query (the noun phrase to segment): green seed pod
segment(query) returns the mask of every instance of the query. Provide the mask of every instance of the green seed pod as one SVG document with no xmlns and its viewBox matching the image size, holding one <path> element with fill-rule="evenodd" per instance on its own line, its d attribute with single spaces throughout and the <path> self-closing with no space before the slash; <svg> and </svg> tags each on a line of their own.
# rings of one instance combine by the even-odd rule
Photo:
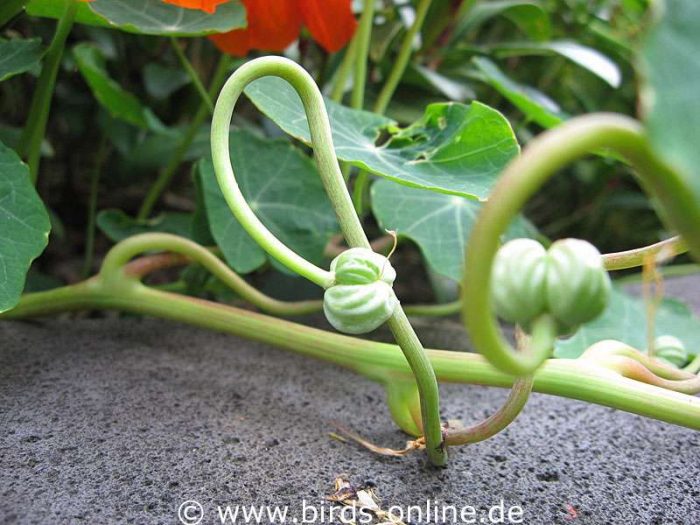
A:
<svg viewBox="0 0 700 525">
<path fill-rule="evenodd" d="M 331 325 L 339 331 L 351 334 L 360 334 L 372 331 L 388 320 L 393 314 L 399 302 L 394 293 L 392 286 L 397 274 L 386 257 L 364 248 L 353 248 L 342 253 L 332 261 L 330 269 L 335 273 L 335 284 L 327 289 L 324 294 L 324 312 Z"/>
<path fill-rule="evenodd" d="M 560 322 L 563 332 L 569 331 L 599 316 L 607 306 L 611 290 L 611 282 L 600 253 L 591 243 L 577 239 L 563 239 L 553 243 L 548 252 L 546 287 L 547 311 Z"/>
<path fill-rule="evenodd" d="M 517 324 L 525 328 L 536 318 L 546 311 L 546 282 L 547 256 L 544 247 L 538 242 L 531 239 L 515 239 L 504 244 L 496 254 L 493 269 L 491 291 L 491 296 L 494 312 L 498 316 L 506 321 Z"/>
<path fill-rule="evenodd" d="M 658 359 L 678 368 L 683 367 L 689 361 L 689 353 L 682 342 L 676 337 L 668 335 L 664 335 L 656 338 L 654 344 L 653 355 Z"/>
</svg>

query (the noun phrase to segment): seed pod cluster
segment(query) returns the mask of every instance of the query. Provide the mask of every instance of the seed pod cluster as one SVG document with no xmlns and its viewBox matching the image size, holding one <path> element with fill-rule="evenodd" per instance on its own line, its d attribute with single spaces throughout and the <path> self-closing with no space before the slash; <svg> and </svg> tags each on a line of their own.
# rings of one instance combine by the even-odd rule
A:
<svg viewBox="0 0 700 525">
<path fill-rule="evenodd" d="M 330 269 L 335 275 L 335 284 L 325 290 L 323 305 L 325 315 L 331 325 L 339 331 L 350 334 L 360 334 L 372 331 L 388 320 L 393 314 L 399 302 L 394 293 L 392 286 L 397 275 L 387 258 L 368 249 L 362 248 L 353 248 L 342 253 L 332 261 Z"/>
<path fill-rule="evenodd" d="M 503 245 L 497 254 L 494 262 L 491 291 L 495 314 L 506 321 L 517 324 L 527 331 L 534 320 L 546 312 L 557 320 L 561 334 L 569 333 L 600 315 L 606 307 L 611 292 L 611 283 L 600 253 L 595 247 L 586 241 L 575 239 L 565 239 L 554 242 L 548 250 L 534 239 L 515 239 Z"/>
</svg>

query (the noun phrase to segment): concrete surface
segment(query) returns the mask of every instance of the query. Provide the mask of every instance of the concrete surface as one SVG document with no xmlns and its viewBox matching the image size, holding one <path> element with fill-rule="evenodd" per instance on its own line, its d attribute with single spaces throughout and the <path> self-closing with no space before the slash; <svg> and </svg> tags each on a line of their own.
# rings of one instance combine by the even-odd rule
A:
<svg viewBox="0 0 700 525">
<path fill-rule="evenodd" d="M 0 323 L 0 523 L 44 524 L 179 523 L 178 508 L 189 499 L 202 504 L 204 523 L 219 523 L 216 506 L 243 504 L 290 506 L 288 516 L 302 522 L 303 500 L 328 514 L 331 505 L 322 499 L 332 491 L 334 477 L 344 473 L 353 483 L 374 485 L 385 506 L 425 505 L 428 499 L 442 504 L 474 507 L 487 524 L 487 510 L 503 501 L 506 510 L 515 505 L 523 508 L 523 524 L 700 524 L 700 433 L 578 402 L 535 394 L 517 423 L 489 442 L 454 450 L 448 470 L 428 468 L 421 453 L 404 458 L 380 458 L 354 445 L 328 439 L 334 421 L 341 421 L 376 443 L 400 448 L 406 439 L 390 421 L 381 388 L 342 369 L 232 337 L 159 320 L 115 319 Z M 504 398 L 505 391 L 480 387 L 444 387 L 445 417 L 468 420 L 490 414 Z"/>
</svg>

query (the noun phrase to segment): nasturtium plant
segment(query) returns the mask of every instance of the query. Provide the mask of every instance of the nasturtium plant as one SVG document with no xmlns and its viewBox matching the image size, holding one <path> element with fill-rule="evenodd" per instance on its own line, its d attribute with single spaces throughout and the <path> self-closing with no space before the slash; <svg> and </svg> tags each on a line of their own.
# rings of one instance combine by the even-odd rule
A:
<svg viewBox="0 0 700 525">
<path fill-rule="evenodd" d="M 527 0 L 390 2 L 235 0 L 28 0 L 0 6 L 0 110 L 9 117 L 0 128 L 0 320 L 84 310 L 112 310 L 156 316 L 246 337 L 344 366 L 384 385 L 391 414 L 398 427 L 417 438 L 395 456 L 424 449 L 431 464 L 445 466 L 448 448 L 486 440 L 514 422 L 533 390 L 588 401 L 696 429 L 700 428 L 700 357 L 700 320 L 676 300 L 652 296 L 632 298 L 610 284 L 620 270 L 637 271 L 645 285 L 662 282 L 663 263 L 685 256 L 668 271 L 698 272 L 687 257 L 700 261 L 700 189 L 696 140 L 700 124 L 698 3 L 693 0 L 658 1 L 647 32 L 644 1 L 634 9 L 589 9 Z M 493 416 L 465 428 L 441 420 L 439 381 L 510 387 L 511 393 Z M 426 350 L 412 327 L 412 317 L 461 314 L 473 353 Z M 340 334 L 361 335 L 386 328 L 394 335 L 395 345 Z M 316 328 L 278 318 L 322 313 Z M 643 122 L 635 118 L 640 74 Z M 515 338 L 504 337 L 502 322 L 515 324 Z M 46 255 L 32 265 L 47 245 L 51 221 L 55 232 Z M 30 283 L 22 293 L 29 271 L 45 284 Z M 253 57 L 268 51 L 286 55 Z"/>
</svg>

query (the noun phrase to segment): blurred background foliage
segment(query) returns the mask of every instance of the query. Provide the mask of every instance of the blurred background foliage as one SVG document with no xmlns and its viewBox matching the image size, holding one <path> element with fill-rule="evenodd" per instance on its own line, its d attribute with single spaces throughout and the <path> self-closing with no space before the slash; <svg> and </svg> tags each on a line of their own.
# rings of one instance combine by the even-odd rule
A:
<svg viewBox="0 0 700 525">
<path fill-rule="evenodd" d="M 74 281 L 94 271 L 101 256 L 113 242 L 133 233 L 156 230 L 191 235 L 201 242 L 213 241 L 202 212 L 202 189 L 198 187 L 194 161 L 209 155 L 208 108 L 182 61 L 181 52 L 207 87 L 248 59 L 265 53 L 255 52 L 243 58 L 226 57 L 205 37 L 168 37 L 133 34 L 76 23 L 71 33 L 58 75 L 38 186 L 52 220 L 51 245 L 35 266 L 26 285 L 31 290 Z M 422 117 L 426 103 L 480 101 L 500 111 L 509 121 L 522 147 L 544 129 L 568 117 L 599 110 L 636 115 L 638 78 L 633 60 L 648 19 L 648 2 L 641 0 L 570 0 L 514 1 L 433 0 L 421 32 L 414 41 L 412 60 L 385 115 L 406 126 Z M 591 157 L 578 162 L 550 182 L 527 207 L 526 216 L 547 238 L 580 237 L 595 243 L 602 252 L 618 251 L 653 243 L 667 236 L 647 197 L 623 164 L 605 157 Z M 365 108 L 370 110 L 397 54 L 402 39 L 415 16 L 417 3 L 409 0 L 377 0 L 370 48 Z M 0 139 L 10 147 L 18 142 L 37 80 L 38 67 L 0 83 Z M 284 53 L 309 70 L 326 94 L 330 93 L 345 51 L 327 53 L 306 31 Z M 51 40 L 56 20 L 19 13 L 1 26 L 0 37 Z M 280 138 L 308 151 L 298 140 L 288 137 L 248 101 L 242 101 L 233 119 L 236 126 L 254 135 Z M 420 254 L 409 240 L 403 242 L 399 254 L 405 267 L 412 268 L 410 300 L 427 300 L 443 294 L 444 285 L 428 290 Z M 249 276 L 257 285 L 279 296 L 306 295 L 306 286 L 275 269 Z M 180 283 L 194 291 L 218 294 L 222 292 L 191 268 L 181 276 Z M 173 176 L 149 213 L 143 214 L 143 200 L 164 170 Z M 90 236 L 89 217 L 97 211 L 94 257 L 85 255 Z M 371 239 L 384 233 L 369 213 L 364 220 Z M 348 105 L 350 81 L 343 100 Z M 353 4 L 359 18 L 361 2 Z M 294 295 L 285 287 L 293 281 Z M 441 278 L 432 274 L 433 284 Z"/>
</svg>

